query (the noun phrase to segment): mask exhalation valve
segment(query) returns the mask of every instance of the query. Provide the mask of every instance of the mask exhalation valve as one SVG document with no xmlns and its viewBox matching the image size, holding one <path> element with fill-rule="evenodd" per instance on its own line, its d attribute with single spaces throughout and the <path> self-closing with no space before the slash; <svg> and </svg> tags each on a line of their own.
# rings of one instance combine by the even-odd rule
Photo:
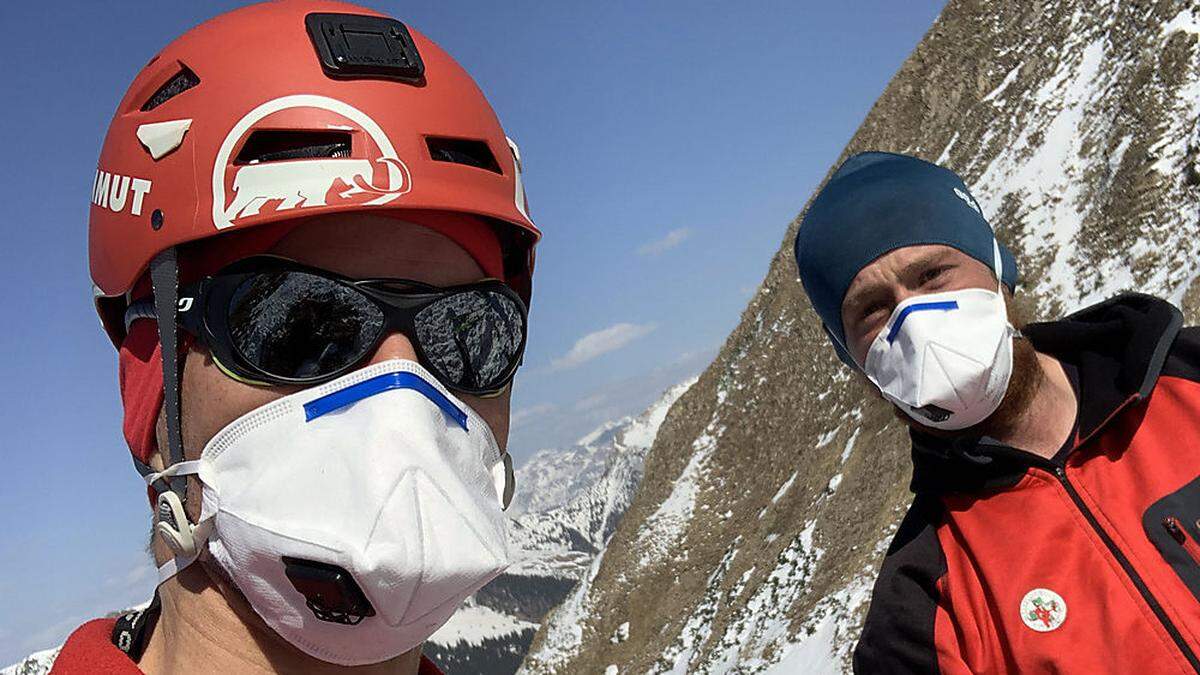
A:
<svg viewBox="0 0 1200 675">
<path fill-rule="evenodd" d="M 934 404 L 929 404 L 912 410 L 922 415 L 931 421 L 937 423 L 943 422 L 951 417 L 952 412 Z"/>
<path fill-rule="evenodd" d="M 375 616 L 375 611 L 349 572 L 339 566 L 284 556 L 282 560 L 285 567 L 285 573 L 297 591 L 304 595 L 307 606 L 319 620 L 347 625 L 358 625 L 366 616 Z"/>
</svg>

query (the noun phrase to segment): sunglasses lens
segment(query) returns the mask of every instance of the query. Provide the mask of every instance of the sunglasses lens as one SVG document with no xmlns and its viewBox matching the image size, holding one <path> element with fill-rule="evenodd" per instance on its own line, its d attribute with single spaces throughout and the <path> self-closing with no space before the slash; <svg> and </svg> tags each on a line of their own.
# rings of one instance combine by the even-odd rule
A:
<svg viewBox="0 0 1200 675">
<path fill-rule="evenodd" d="M 233 294 L 228 307 L 228 323 L 233 345 L 242 358 L 266 373 L 289 379 L 305 379 L 318 378 L 335 372 L 358 361 L 372 346 L 383 327 L 384 317 L 380 309 L 358 292 L 328 279 L 298 271 L 256 273 L 243 281 Z"/>
<path fill-rule="evenodd" d="M 478 391 L 493 390 L 501 387 L 519 359 L 524 339 L 523 313 L 517 301 L 505 294 L 494 291 L 471 290 L 457 293 L 440 299 L 421 310 L 415 317 L 417 338 L 427 359 L 451 387 Z"/>
</svg>

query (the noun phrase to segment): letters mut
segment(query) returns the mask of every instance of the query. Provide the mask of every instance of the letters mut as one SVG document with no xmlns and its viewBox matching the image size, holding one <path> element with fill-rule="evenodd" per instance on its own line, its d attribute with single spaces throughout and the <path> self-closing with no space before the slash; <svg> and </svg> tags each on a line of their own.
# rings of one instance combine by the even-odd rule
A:
<svg viewBox="0 0 1200 675">
<path fill-rule="evenodd" d="M 124 212 L 128 204 L 130 214 L 134 216 L 141 215 L 144 198 L 150 191 L 153 184 L 150 180 L 115 174 L 98 169 L 95 177 L 92 194 L 92 203 L 100 207 L 105 207 L 116 213 Z"/>
</svg>

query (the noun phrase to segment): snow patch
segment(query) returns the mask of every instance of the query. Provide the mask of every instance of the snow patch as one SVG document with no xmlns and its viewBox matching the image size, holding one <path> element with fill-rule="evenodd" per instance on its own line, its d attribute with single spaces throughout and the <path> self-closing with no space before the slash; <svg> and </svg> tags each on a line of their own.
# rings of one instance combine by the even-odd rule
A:
<svg viewBox="0 0 1200 675">
<path fill-rule="evenodd" d="M 801 638 L 779 649 L 782 657 L 763 672 L 772 675 L 791 675 L 797 673 L 820 675 L 840 675 L 855 641 L 852 635 L 858 631 L 859 611 L 869 601 L 872 584 L 872 575 L 867 574 L 860 577 L 843 589 L 825 598 L 816 606 L 803 627 L 797 634 Z"/>
<path fill-rule="evenodd" d="M 788 638 L 792 622 L 791 614 L 796 604 L 804 595 L 824 551 L 814 545 L 816 520 L 809 520 L 803 529 L 778 556 L 776 565 L 747 600 L 732 613 L 723 633 L 710 650 L 708 659 L 699 670 L 706 672 L 727 672 L 736 666 L 742 670 L 752 672 L 767 664 L 764 653 L 773 645 Z M 715 611 L 708 614 L 710 622 Z"/>
<path fill-rule="evenodd" d="M 1063 60 L 1053 76 L 1032 95 L 1031 109 L 1043 111 L 1050 121 L 1043 126 L 1028 125 L 1011 145 L 1012 150 L 1000 154 L 982 173 L 973 192 L 989 214 L 998 213 L 1002 195 L 1024 190 L 1027 194 L 1024 203 L 1027 207 L 1026 258 L 1036 258 L 1040 252 L 1053 255 L 1047 273 L 1036 286 L 1041 297 L 1079 298 L 1072 260 L 1080 227 L 1079 209 L 1083 206 L 1083 146 L 1086 140 L 1086 114 L 1107 89 L 1108 80 L 1116 75 L 1110 68 L 1101 73 L 1108 41 L 1102 34 L 1081 50 L 1077 61 Z M 1073 32 L 1064 49 L 1070 51 L 1079 34 Z"/>
<path fill-rule="evenodd" d="M 981 99 L 981 102 L 989 101 L 999 96 L 1012 82 L 1016 80 L 1022 68 L 1023 64 L 1019 64 L 1010 71 L 999 85 Z M 954 138 L 957 139 L 957 132 Z M 941 164 L 941 159 L 937 163 Z"/>
<path fill-rule="evenodd" d="M 1162 27 L 1161 33 L 1165 38 L 1176 32 L 1181 31 L 1192 34 L 1196 34 L 1200 33 L 1200 21 L 1191 9 L 1185 9 L 1175 16 Z"/>
<path fill-rule="evenodd" d="M 842 426 L 839 425 L 833 429 L 822 434 L 818 439 L 814 447 L 816 449 L 822 448 L 832 442 L 836 437 Z"/>
<path fill-rule="evenodd" d="M 791 476 L 777 491 L 771 500 L 771 504 L 777 504 L 780 499 L 784 496 L 793 484 L 798 475 L 799 471 L 795 471 Z"/>
<path fill-rule="evenodd" d="M 698 647 L 706 641 L 712 630 L 712 620 L 716 614 L 723 595 L 722 583 L 732 564 L 742 538 L 738 536 L 728 548 L 717 566 L 709 576 L 706 591 L 694 610 L 682 627 L 674 643 L 666 649 L 659 661 L 648 670 L 648 675 L 685 675 L 694 672 L 691 663 Z"/>
<path fill-rule="evenodd" d="M 431 642 L 450 648 L 463 643 L 478 644 L 489 638 L 497 638 L 538 628 L 538 624 L 521 620 L 515 617 L 498 612 L 492 608 L 476 604 L 472 601 L 468 601 L 451 616 L 450 620 L 430 637 Z"/>
<path fill-rule="evenodd" d="M 830 494 L 835 493 L 842 481 L 843 477 L 842 473 L 838 473 L 830 479 L 826 488 L 826 493 Z"/>
<path fill-rule="evenodd" d="M 942 166 L 949 158 L 950 153 L 959 138 L 959 132 L 956 131 L 937 159 L 934 163 Z"/>
<path fill-rule="evenodd" d="M 847 442 L 840 456 L 840 463 L 844 464 L 848 459 L 852 452 L 857 439 L 861 430 L 861 427 L 857 427 Z"/>
<path fill-rule="evenodd" d="M 725 430 L 715 415 L 705 431 L 693 442 L 693 454 L 675 482 L 671 492 L 641 526 L 635 546 L 643 552 L 638 563 L 640 569 L 662 561 L 682 538 L 695 510 L 697 496 L 703 480 L 708 459 L 717 446 L 717 442 Z"/>
</svg>

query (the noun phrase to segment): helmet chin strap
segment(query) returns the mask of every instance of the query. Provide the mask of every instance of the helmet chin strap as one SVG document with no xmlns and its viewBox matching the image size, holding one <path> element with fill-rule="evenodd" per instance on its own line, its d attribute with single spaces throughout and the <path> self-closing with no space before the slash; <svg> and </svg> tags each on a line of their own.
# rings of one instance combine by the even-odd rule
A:
<svg viewBox="0 0 1200 675">
<path fill-rule="evenodd" d="M 161 350 L 167 446 L 164 456 L 165 469 L 159 473 L 140 463 L 135 463 L 146 482 L 157 492 L 155 535 L 172 550 L 173 558 L 159 568 L 159 584 L 165 581 L 196 560 L 211 529 L 211 523 L 191 524 L 184 507 L 187 496 L 187 475 L 196 473 L 199 463 L 184 461 L 181 433 L 181 415 L 177 317 L 178 303 L 178 267 L 176 249 L 172 246 L 156 255 L 150 264 L 150 275 Z"/>
</svg>

